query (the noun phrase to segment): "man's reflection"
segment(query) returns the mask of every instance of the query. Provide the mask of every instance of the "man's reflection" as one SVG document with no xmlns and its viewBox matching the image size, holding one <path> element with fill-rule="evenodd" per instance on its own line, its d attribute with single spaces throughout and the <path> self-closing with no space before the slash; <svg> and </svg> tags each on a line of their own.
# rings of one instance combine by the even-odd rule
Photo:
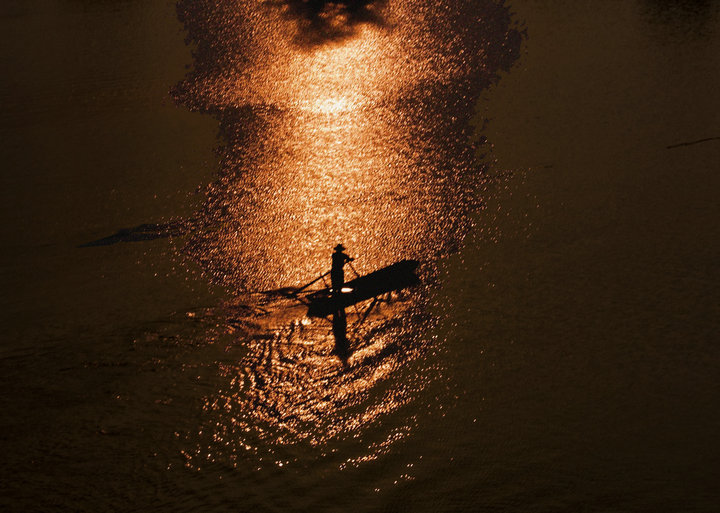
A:
<svg viewBox="0 0 720 513">
<path fill-rule="evenodd" d="M 338 308 L 333 315 L 332 320 L 333 333 L 335 341 L 335 345 L 333 350 L 333 354 L 337 355 L 341 360 L 346 361 L 349 356 L 350 351 L 348 338 L 347 337 L 347 318 L 344 308 Z"/>
</svg>

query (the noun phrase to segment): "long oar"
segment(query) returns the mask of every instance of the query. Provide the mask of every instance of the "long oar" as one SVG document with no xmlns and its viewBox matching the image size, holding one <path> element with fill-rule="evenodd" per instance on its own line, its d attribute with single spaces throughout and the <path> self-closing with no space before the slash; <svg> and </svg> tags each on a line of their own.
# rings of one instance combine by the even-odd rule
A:
<svg viewBox="0 0 720 513">
<path fill-rule="evenodd" d="M 301 292 L 317 282 L 321 280 L 330 274 L 329 270 L 328 272 L 322 275 L 310 282 L 300 288 L 295 290 L 293 293 L 295 295 L 299 294 Z"/>
<path fill-rule="evenodd" d="M 360 276 L 359 274 L 354 267 L 350 261 L 348 261 L 348 264 L 352 270 L 355 274 L 358 279 Z"/>
</svg>

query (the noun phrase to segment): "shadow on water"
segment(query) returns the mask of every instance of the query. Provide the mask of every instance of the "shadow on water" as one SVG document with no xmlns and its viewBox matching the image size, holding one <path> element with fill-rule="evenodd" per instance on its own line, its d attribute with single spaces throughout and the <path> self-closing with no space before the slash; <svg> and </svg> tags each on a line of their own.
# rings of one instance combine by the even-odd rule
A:
<svg viewBox="0 0 720 513">
<path fill-rule="evenodd" d="M 146 223 L 130 228 L 121 229 L 111 235 L 80 245 L 79 247 L 88 247 L 107 246 L 119 243 L 128 242 L 141 242 L 165 238 L 181 236 L 188 232 L 189 222 L 181 220 L 167 223 Z"/>
<path fill-rule="evenodd" d="M 350 355 L 350 346 L 347 334 L 347 319 L 345 310 L 340 309 L 332 316 L 332 327 L 335 344 L 333 351 L 342 361 L 347 362 L 347 360 Z"/>
<path fill-rule="evenodd" d="M 329 41 L 336 41 L 352 36 L 359 24 L 367 23 L 382 26 L 384 22 L 381 11 L 387 0 L 338 0 L 334 1 L 322 0 L 266 0 L 266 5 L 284 9 L 288 17 L 295 20 L 298 25 L 299 31 L 295 38 L 296 43 L 302 46 L 310 46 L 322 44 Z"/>
</svg>

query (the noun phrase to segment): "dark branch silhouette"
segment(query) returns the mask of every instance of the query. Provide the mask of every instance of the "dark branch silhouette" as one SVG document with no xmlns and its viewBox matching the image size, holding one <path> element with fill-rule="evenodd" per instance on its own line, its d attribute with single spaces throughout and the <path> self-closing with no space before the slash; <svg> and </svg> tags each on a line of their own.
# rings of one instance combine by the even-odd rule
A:
<svg viewBox="0 0 720 513">
<path fill-rule="evenodd" d="M 671 145 L 666 146 L 666 149 L 672 149 L 685 146 L 689 146 L 702 143 L 716 140 L 720 140 L 720 137 L 709 137 L 693 141 L 687 142 L 683 142 Z"/>
</svg>

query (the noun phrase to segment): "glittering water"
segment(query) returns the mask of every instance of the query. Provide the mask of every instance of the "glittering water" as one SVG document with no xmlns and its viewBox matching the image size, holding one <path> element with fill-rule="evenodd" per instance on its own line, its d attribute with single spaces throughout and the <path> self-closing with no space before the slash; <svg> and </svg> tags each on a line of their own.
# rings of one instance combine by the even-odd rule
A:
<svg viewBox="0 0 720 513">
<path fill-rule="evenodd" d="M 1 308 L 3 334 L 0 349 L 0 511 L 529 511 L 716 511 L 718 502 L 718 298 L 718 73 L 720 2 L 716 0 L 437 2 L 368 1 L 168 2 L 9 0 L 0 5 L 3 76 L 0 85 Z M 375 310 L 361 327 L 355 309 L 348 309 L 352 353 L 345 364 L 334 353 L 330 325 L 305 318 L 305 308 L 268 289 L 300 285 L 328 268 L 330 247 L 344 241 L 362 273 L 407 256 L 421 259 L 423 284 Z M 487 154 L 487 168 L 474 165 L 468 120 L 475 115 L 472 133 Z M 478 183 L 485 174 L 514 177 L 477 195 Z M 518 62 L 519 36 L 513 22 L 528 29 Z"/>
<path fill-rule="evenodd" d="M 179 14 L 196 48 L 193 70 L 174 90 L 176 100 L 185 107 L 213 115 L 219 122 L 223 142 L 219 178 L 210 185 L 184 249 L 213 279 L 238 292 L 300 285 L 327 270 L 331 248 L 341 241 L 356 258 L 356 270 L 362 274 L 406 257 L 424 261 L 424 279 L 431 280 L 434 259 L 459 247 L 470 225 L 469 213 L 479 205 L 478 186 L 482 179 L 468 125 L 477 95 L 517 58 L 520 40 L 505 9 L 494 2 L 416 2 L 410 1 L 310 4 L 299 2 L 191 2 L 179 2 Z M 255 332 L 245 330 L 245 354 L 233 364 L 219 366 L 218 389 L 206 397 L 200 431 L 188 434 L 187 464 L 201 469 L 204 463 L 222 461 L 235 467 L 246 465 L 248 456 L 281 466 L 322 457 L 345 440 L 356 440 L 346 455 L 346 463 L 372 460 L 414 427 L 415 414 L 396 414 L 419 397 L 419 391 L 443 374 L 430 355 L 439 349 L 429 335 L 434 319 L 425 311 L 422 288 L 405 299 L 386 306 L 363 321 L 362 307 L 351 313 L 351 358 L 345 363 L 332 356 L 332 339 L 327 322 L 306 320 L 302 311 L 285 301 L 263 303 L 263 313 L 243 318 L 248 304 L 258 306 L 258 298 L 242 294 L 224 307 L 228 325 L 255 323 Z M 384 441 L 369 442 L 366 431 L 379 430 Z"/>
<path fill-rule="evenodd" d="M 217 279 L 233 287 L 268 288 L 298 284 L 326 270 L 331 247 L 342 241 L 356 257 L 358 271 L 368 271 L 402 258 L 428 260 L 458 246 L 468 227 L 467 210 L 476 203 L 475 190 L 480 179 L 468 126 L 476 94 L 493 82 L 500 67 L 508 67 L 519 54 L 519 34 L 510 29 L 508 13 L 494 2 L 367 2 L 362 11 L 367 14 L 359 22 L 333 4 L 317 15 L 284 2 L 181 2 L 180 14 L 197 48 L 193 72 L 175 88 L 177 101 L 191 109 L 210 113 L 218 119 L 224 140 L 220 178 L 208 187 L 206 202 L 198 217 L 198 227 L 185 250 Z M 327 24 L 347 28 L 339 38 L 322 30 Z"/>
</svg>

